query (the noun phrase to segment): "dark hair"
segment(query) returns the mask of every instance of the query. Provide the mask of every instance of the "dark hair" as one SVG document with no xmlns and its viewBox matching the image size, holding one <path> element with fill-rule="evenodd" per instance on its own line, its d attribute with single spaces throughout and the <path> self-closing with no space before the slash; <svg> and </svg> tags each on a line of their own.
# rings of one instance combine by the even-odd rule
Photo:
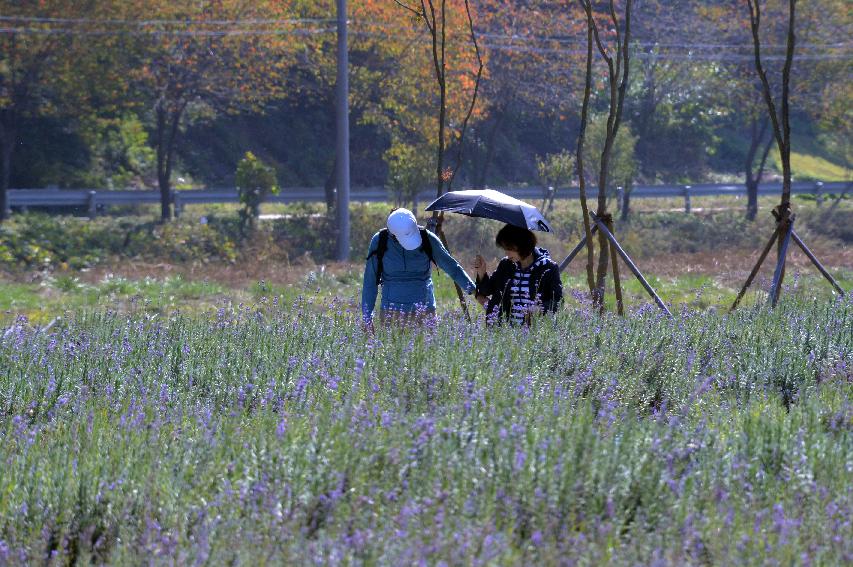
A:
<svg viewBox="0 0 853 567">
<path fill-rule="evenodd" d="M 529 256 L 533 251 L 537 244 L 537 240 L 535 234 L 530 230 L 516 226 L 507 224 L 497 233 L 495 241 L 496 245 L 502 248 L 515 250 L 523 258 Z"/>
</svg>

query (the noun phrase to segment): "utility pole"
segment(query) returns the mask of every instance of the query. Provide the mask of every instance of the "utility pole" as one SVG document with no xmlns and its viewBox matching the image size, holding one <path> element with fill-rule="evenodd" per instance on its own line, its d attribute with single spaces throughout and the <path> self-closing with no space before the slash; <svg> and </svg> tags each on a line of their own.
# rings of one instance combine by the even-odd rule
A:
<svg viewBox="0 0 853 567">
<path fill-rule="evenodd" d="M 350 190 L 349 131 L 348 102 L 348 62 L 347 39 L 347 7 L 346 0 L 336 0 L 337 6 L 337 76 L 336 95 L 337 117 L 336 123 L 337 153 L 337 218 L 338 230 L 337 259 L 341 261 L 349 261 L 350 239 L 350 223 L 349 212 Z"/>
</svg>

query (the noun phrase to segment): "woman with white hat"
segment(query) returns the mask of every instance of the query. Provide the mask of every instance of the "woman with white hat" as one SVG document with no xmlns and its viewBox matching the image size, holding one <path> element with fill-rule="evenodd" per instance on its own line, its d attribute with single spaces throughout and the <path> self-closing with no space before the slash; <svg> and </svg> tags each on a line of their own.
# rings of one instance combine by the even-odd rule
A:
<svg viewBox="0 0 853 567">
<path fill-rule="evenodd" d="M 369 246 L 364 273 L 362 295 L 362 310 L 364 322 L 368 327 L 371 323 L 379 286 L 382 285 L 381 313 L 383 318 L 396 316 L 413 317 L 420 313 L 434 313 L 436 307 L 431 270 L 433 264 L 445 271 L 468 295 L 474 292 L 476 286 L 461 266 L 448 252 L 434 233 L 417 225 L 417 220 L 412 212 L 402 207 L 392 211 L 387 220 L 387 228 L 381 230 L 374 235 Z"/>
</svg>

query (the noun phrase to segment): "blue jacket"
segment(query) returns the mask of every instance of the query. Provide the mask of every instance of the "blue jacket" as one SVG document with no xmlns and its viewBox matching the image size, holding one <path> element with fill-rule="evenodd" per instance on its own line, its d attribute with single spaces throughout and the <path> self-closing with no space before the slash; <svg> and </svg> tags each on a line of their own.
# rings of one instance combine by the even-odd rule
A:
<svg viewBox="0 0 853 567">
<path fill-rule="evenodd" d="M 409 251 L 404 249 L 393 236 L 389 236 L 387 249 L 383 257 L 381 308 L 402 311 L 414 311 L 419 305 L 423 308 L 432 309 L 436 307 L 431 271 L 432 266 L 426 253 L 420 248 Z M 378 249 L 379 235 L 378 231 L 371 240 L 364 272 L 362 294 L 362 308 L 364 319 L 369 321 L 373 312 L 378 291 L 377 273 L 378 259 L 376 254 L 370 254 Z M 449 275 L 468 295 L 474 291 L 475 284 L 460 265 L 448 252 L 434 233 L 426 231 L 431 243 L 433 257 L 437 265 Z"/>
</svg>

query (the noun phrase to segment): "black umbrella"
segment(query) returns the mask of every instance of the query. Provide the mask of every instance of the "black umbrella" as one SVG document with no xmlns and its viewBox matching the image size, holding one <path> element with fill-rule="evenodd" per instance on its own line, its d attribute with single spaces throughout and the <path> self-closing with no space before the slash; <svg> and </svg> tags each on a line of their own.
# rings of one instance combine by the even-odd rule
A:
<svg viewBox="0 0 853 567">
<path fill-rule="evenodd" d="M 534 206 L 498 191 L 487 189 L 485 190 L 471 190 L 453 191 L 446 193 L 431 203 L 425 210 L 430 211 L 442 211 L 453 212 L 475 217 L 487 218 L 537 231 L 552 232 L 551 227 L 538 209 Z"/>
</svg>

